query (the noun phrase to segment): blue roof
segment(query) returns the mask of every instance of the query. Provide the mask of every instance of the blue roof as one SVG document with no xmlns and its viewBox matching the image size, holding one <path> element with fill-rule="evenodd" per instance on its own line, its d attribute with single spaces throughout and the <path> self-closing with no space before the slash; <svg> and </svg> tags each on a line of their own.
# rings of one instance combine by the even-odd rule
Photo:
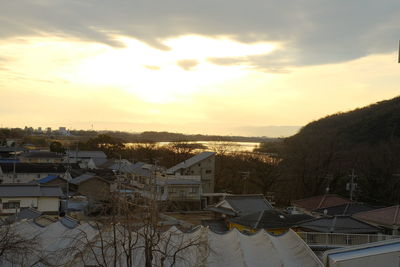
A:
<svg viewBox="0 0 400 267">
<path fill-rule="evenodd" d="M 50 175 L 48 176 L 43 178 L 37 181 L 39 183 L 46 183 L 51 181 L 59 177 L 58 175 Z"/>
</svg>

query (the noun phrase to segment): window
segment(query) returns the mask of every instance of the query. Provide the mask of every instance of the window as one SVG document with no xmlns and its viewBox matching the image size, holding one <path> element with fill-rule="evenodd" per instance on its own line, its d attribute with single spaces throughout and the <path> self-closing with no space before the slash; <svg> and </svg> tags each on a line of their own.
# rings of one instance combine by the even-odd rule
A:
<svg viewBox="0 0 400 267">
<path fill-rule="evenodd" d="M 208 174 L 212 173 L 212 170 L 206 170 L 206 172 L 204 173 Z"/>
<path fill-rule="evenodd" d="M 169 193 L 175 193 L 176 192 L 175 188 L 169 188 Z"/>
<path fill-rule="evenodd" d="M 9 202 L 3 203 L 3 209 L 18 209 L 20 206 L 20 202 L 18 201 L 12 201 L 14 202 Z"/>
<path fill-rule="evenodd" d="M 194 193 L 198 193 L 198 187 L 191 187 L 191 191 L 189 192 Z"/>
<path fill-rule="evenodd" d="M 160 190 L 161 194 L 164 194 L 164 186 L 160 187 Z"/>
</svg>

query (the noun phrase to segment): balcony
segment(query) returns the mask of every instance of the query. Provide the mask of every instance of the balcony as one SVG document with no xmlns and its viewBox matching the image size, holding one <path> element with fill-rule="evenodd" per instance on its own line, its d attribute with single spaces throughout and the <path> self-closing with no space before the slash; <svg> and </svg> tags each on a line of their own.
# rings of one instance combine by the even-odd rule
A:
<svg viewBox="0 0 400 267">
<path fill-rule="evenodd" d="M 365 244 L 380 241 L 393 239 L 400 238 L 400 236 L 394 235 L 372 234 L 352 234 L 330 233 L 308 232 L 296 232 L 310 247 L 318 247 L 316 246 L 325 247 L 343 247 L 348 246 Z"/>
</svg>

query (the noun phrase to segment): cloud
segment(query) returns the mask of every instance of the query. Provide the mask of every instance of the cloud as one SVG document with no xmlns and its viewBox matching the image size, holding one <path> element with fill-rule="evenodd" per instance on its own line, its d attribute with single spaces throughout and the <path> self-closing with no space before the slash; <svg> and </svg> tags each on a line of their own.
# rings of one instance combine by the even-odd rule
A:
<svg viewBox="0 0 400 267">
<path fill-rule="evenodd" d="M 124 46 L 114 36 L 122 35 L 137 38 L 156 48 L 164 50 L 170 49 L 162 41 L 168 38 L 189 34 L 199 34 L 209 36 L 227 36 L 241 42 L 276 41 L 285 43 L 284 48 L 263 58 L 259 57 L 251 57 L 247 59 L 260 68 L 276 68 L 278 64 L 283 67 L 334 63 L 347 61 L 371 54 L 394 52 L 397 48 L 397 42 L 400 25 L 398 17 L 400 2 L 396 0 L 369 0 L 335 1 L 324 0 L 296 1 L 251 0 L 247 1 L 236 0 L 215 2 L 211 0 L 195 1 L 172 0 L 168 1 L 152 1 L 64 0 L 60 1 L 42 0 L 22 0 L 20 1 L 3 1 L 0 7 L 2 11 L 0 18 L 0 38 L 31 35 L 58 36 L 66 36 L 85 41 L 101 42 L 116 47 Z"/>
<path fill-rule="evenodd" d="M 177 65 L 181 67 L 183 69 L 187 71 L 189 71 L 193 68 L 199 64 L 197 60 L 187 59 L 183 60 L 181 60 L 177 61 Z"/>
</svg>

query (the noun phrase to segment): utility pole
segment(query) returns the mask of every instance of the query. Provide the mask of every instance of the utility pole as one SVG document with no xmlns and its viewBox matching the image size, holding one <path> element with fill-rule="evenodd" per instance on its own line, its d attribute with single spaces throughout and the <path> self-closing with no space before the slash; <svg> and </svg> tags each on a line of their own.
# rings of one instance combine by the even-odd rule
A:
<svg viewBox="0 0 400 267">
<path fill-rule="evenodd" d="M 349 175 L 351 179 L 351 182 L 349 183 L 347 183 L 346 188 L 349 192 L 350 190 L 350 200 L 353 201 L 353 196 L 355 188 L 356 190 L 357 184 L 358 183 L 354 183 L 354 179 L 357 177 L 354 173 L 354 169 L 353 167 L 351 175 Z"/>
<path fill-rule="evenodd" d="M 243 171 L 241 172 L 240 173 L 240 174 L 244 181 L 244 194 L 247 194 L 248 188 L 248 180 L 250 176 L 250 172 L 248 171 Z"/>
<path fill-rule="evenodd" d="M 66 208 L 65 215 L 68 215 L 69 196 L 69 191 L 70 175 L 70 167 L 71 169 L 69 158 L 69 149 L 68 147 L 67 154 L 67 167 L 66 171 L 65 176 L 67 182 L 66 191 Z"/>
</svg>

